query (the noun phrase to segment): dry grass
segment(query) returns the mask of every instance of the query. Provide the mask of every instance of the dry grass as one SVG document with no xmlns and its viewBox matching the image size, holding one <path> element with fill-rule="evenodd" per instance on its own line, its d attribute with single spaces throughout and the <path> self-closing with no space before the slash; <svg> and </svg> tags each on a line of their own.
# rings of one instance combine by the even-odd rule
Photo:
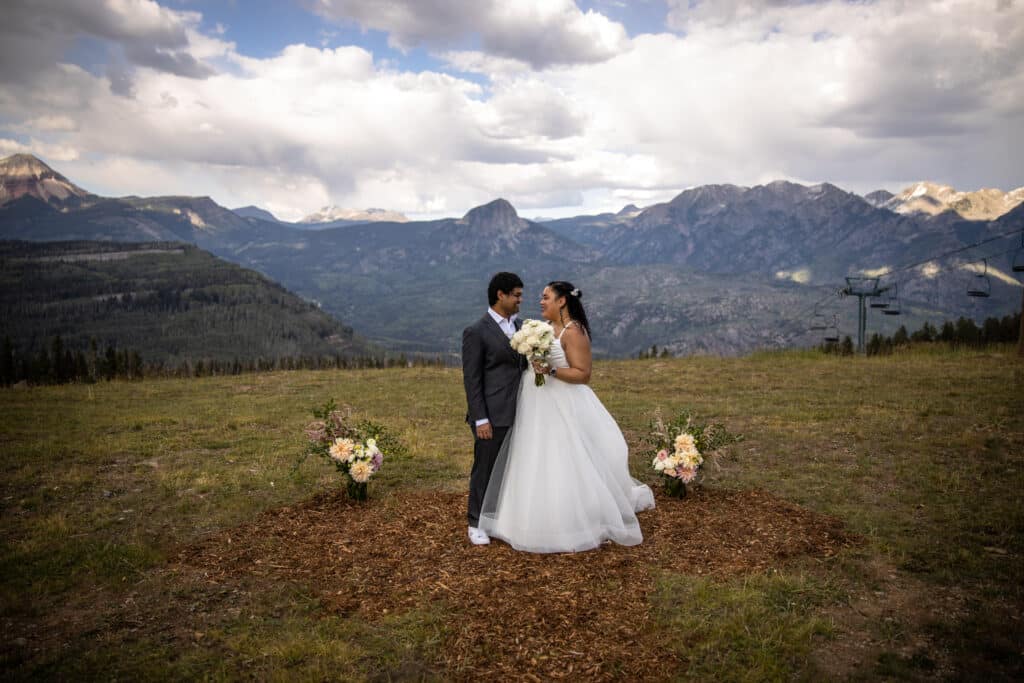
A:
<svg viewBox="0 0 1024 683">
<path fill-rule="evenodd" d="M 471 453 L 458 371 L 433 369 L 301 372 L 235 377 L 0 391 L 2 558 L 0 662 L 7 678 L 243 678 L 275 679 L 472 677 L 489 672 L 548 677 L 558 673 L 608 678 L 848 678 L 1017 677 L 1021 676 L 1024 436 L 1021 364 L 1008 353 L 923 353 L 871 359 L 839 359 L 799 353 L 752 356 L 598 363 L 593 385 L 634 446 L 633 475 L 654 482 L 639 448 L 652 412 L 688 408 L 747 437 L 729 451 L 702 497 L 666 502 L 641 519 L 648 542 L 636 549 L 611 547 L 575 556 L 529 556 L 495 544 L 479 553 L 464 543 L 460 512 Z M 390 460 L 371 488 L 372 503 L 355 514 L 337 499 L 334 472 L 311 460 L 293 473 L 309 408 L 332 396 L 393 429 L 411 446 L 411 456 Z M 561 635 L 568 631 L 583 645 L 574 649 Z M 763 538 L 756 524 L 770 519 Z"/>
</svg>

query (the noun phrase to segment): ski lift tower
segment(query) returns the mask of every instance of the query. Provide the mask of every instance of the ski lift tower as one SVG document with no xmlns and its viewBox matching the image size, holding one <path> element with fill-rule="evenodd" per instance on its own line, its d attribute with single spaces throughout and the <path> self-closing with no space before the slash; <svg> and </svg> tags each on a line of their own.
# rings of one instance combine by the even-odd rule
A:
<svg viewBox="0 0 1024 683">
<path fill-rule="evenodd" d="M 839 291 L 842 296 L 858 296 L 859 305 L 857 352 L 863 355 L 866 351 L 865 339 L 866 327 L 866 310 L 865 299 L 879 297 L 890 289 L 891 286 L 879 287 L 879 277 L 845 277 L 847 286 Z"/>
</svg>

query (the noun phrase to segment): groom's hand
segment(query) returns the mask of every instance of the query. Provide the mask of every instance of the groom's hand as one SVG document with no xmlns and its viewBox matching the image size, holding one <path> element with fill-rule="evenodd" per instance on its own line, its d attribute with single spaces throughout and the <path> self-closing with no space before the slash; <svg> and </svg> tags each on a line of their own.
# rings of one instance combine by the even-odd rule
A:
<svg viewBox="0 0 1024 683">
<path fill-rule="evenodd" d="M 493 438 L 493 434 L 492 425 L 488 422 L 489 423 L 482 424 L 476 427 L 476 434 L 479 439 L 488 440 Z"/>
</svg>

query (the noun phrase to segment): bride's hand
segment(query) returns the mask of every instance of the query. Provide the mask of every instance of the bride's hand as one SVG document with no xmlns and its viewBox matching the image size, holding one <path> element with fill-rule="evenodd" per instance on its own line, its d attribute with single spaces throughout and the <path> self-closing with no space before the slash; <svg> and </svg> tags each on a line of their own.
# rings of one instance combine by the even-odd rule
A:
<svg viewBox="0 0 1024 683">
<path fill-rule="evenodd" d="M 547 364 L 537 360 L 533 360 L 532 363 L 535 373 L 540 374 L 545 374 L 548 370 Z"/>
</svg>

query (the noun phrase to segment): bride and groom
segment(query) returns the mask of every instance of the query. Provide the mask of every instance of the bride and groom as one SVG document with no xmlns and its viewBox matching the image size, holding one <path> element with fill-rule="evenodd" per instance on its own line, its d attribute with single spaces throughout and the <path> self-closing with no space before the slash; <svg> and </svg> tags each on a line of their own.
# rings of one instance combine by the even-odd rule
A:
<svg viewBox="0 0 1024 683">
<path fill-rule="evenodd" d="M 532 368 L 508 341 L 522 324 L 517 315 L 522 301 L 523 283 L 516 274 L 503 272 L 495 275 L 488 286 L 489 309 L 481 319 L 464 330 L 462 347 L 463 373 L 468 407 L 467 420 L 475 437 L 468 506 L 469 540 L 480 546 L 497 537 L 518 550 L 533 552 L 571 552 L 591 549 L 608 540 L 625 545 L 638 545 L 643 538 L 635 513 L 655 506 L 651 489 L 628 475 L 628 447 L 616 423 L 588 385 L 591 372 L 590 329 L 579 290 L 563 280 L 548 283 L 540 299 L 541 316 L 554 327 L 555 337 L 546 364 L 534 362 Z M 547 381 L 538 387 L 533 380 L 534 372 L 548 373 Z"/>
</svg>

